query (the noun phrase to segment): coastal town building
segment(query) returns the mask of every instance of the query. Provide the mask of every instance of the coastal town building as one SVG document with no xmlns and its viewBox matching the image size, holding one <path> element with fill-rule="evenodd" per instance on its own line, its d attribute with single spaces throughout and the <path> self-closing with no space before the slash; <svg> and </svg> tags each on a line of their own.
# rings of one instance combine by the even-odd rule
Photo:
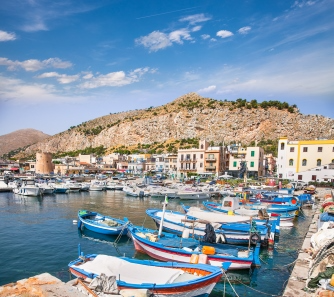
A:
<svg viewBox="0 0 334 297">
<path fill-rule="evenodd" d="M 330 163 L 334 163 L 334 140 L 312 140 L 292 141 L 285 137 L 280 137 L 278 145 L 277 172 L 279 178 L 295 180 L 301 180 L 306 182 L 310 181 L 308 173 L 307 175 L 301 174 L 303 172 L 315 170 L 324 166 L 329 166 Z M 317 174 L 313 174 L 310 180 L 317 180 Z"/>
<path fill-rule="evenodd" d="M 244 177 L 240 175 L 240 169 L 244 161 L 246 165 L 245 170 L 248 178 L 253 178 L 257 179 L 260 176 L 264 176 L 265 171 L 264 168 L 264 152 L 263 148 L 259 147 L 243 147 L 240 145 L 237 144 L 228 146 L 229 156 L 229 168 L 228 173 L 234 177 Z"/>
<path fill-rule="evenodd" d="M 210 147 L 208 142 L 205 140 L 199 140 L 199 148 L 183 149 L 178 149 L 177 166 L 177 175 L 182 178 L 187 177 L 189 173 L 195 173 L 200 175 L 215 176 L 219 176 L 223 172 L 224 158 L 224 154 L 223 147 Z"/>
<path fill-rule="evenodd" d="M 52 155 L 51 153 L 43 152 L 41 153 L 36 153 L 36 164 L 35 173 L 38 174 L 49 174 L 53 172 L 54 172 L 54 165 L 52 162 Z"/>
</svg>

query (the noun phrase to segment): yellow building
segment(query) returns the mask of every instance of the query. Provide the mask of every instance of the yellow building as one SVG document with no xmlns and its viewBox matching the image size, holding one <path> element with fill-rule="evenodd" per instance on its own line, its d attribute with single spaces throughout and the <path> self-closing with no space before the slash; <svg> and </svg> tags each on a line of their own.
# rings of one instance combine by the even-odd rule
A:
<svg viewBox="0 0 334 297">
<path fill-rule="evenodd" d="M 334 140 L 313 140 L 293 141 L 289 141 L 287 137 L 280 137 L 278 145 L 277 172 L 279 178 L 288 179 L 292 179 L 295 173 L 311 170 L 317 167 L 327 164 L 334 163 Z"/>
</svg>

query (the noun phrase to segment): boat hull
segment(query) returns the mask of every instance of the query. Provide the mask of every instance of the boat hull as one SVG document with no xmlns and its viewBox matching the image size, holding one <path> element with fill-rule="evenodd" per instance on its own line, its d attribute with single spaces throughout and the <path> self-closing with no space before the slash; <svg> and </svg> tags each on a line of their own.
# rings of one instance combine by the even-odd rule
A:
<svg viewBox="0 0 334 297">
<path fill-rule="evenodd" d="M 190 281 L 158 283 L 157 282 L 153 283 L 150 279 L 144 280 L 140 280 L 136 283 L 121 281 L 126 278 L 121 274 L 117 274 L 117 284 L 118 290 L 129 289 L 146 289 L 153 292 L 155 296 L 164 296 L 168 297 L 173 296 L 185 297 L 198 296 L 208 296 L 218 281 L 220 281 L 222 275 L 222 271 L 216 267 L 212 267 L 208 265 L 194 264 L 187 264 L 171 262 L 166 263 L 146 260 L 140 260 L 125 258 L 120 258 L 134 264 L 141 264 L 137 267 L 138 271 L 136 271 L 141 278 L 145 278 L 146 274 L 140 271 L 141 266 L 157 267 L 168 270 L 174 269 L 175 270 L 182 270 L 189 273 L 191 272 L 203 275 L 194 278 Z M 101 274 L 95 271 L 93 272 L 80 268 L 83 261 L 80 258 L 69 263 L 69 270 L 75 277 L 84 278 L 88 277 L 93 278 Z M 85 264 L 89 261 L 93 261 L 97 255 L 88 255 L 85 259 Z"/>
</svg>

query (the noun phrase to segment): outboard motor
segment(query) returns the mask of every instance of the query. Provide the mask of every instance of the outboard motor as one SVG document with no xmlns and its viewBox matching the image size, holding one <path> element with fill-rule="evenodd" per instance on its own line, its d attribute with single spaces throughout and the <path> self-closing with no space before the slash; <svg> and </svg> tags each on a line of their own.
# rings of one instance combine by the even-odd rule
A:
<svg viewBox="0 0 334 297">
<path fill-rule="evenodd" d="M 139 194 L 139 198 L 144 198 L 144 191 L 140 191 Z"/>
</svg>

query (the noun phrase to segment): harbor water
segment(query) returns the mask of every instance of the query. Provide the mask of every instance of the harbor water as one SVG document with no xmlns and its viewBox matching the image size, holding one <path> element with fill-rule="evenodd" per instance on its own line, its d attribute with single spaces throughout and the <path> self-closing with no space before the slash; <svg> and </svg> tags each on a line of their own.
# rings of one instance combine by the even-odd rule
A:
<svg viewBox="0 0 334 297">
<path fill-rule="evenodd" d="M 76 222 L 78 209 L 84 209 L 119 218 L 127 217 L 133 224 L 152 228 L 156 228 L 152 220 L 146 216 L 145 209 L 150 208 L 162 208 L 162 200 L 146 197 L 142 199 L 128 196 L 123 191 L 98 191 L 96 192 L 84 192 L 46 195 L 42 197 L 24 197 L 8 192 L 0 193 L 0 250 L 1 254 L 0 263 L 1 267 L 0 280 L 0 285 L 6 284 L 47 272 L 67 283 L 71 278 L 66 265 L 78 256 L 78 243 L 84 253 L 100 253 L 117 256 L 134 257 L 140 259 L 150 259 L 147 255 L 136 253 L 132 241 L 126 236 L 115 243 L 116 238 L 97 234 L 86 230 L 78 230 Z M 274 248 L 262 248 L 260 256 L 262 267 L 249 271 L 229 271 L 226 278 L 216 285 L 210 296 L 242 296 L 281 296 L 301 246 L 310 224 L 312 211 L 306 209 L 294 221 L 294 227 L 286 229 L 281 228 L 281 234 L 275 244 Z M 181 211 L 180 200 L 169 200 L 167 209 Z M 202 202 L 181 200 L 186 205 L 200 205 Z"/>
</svg>

